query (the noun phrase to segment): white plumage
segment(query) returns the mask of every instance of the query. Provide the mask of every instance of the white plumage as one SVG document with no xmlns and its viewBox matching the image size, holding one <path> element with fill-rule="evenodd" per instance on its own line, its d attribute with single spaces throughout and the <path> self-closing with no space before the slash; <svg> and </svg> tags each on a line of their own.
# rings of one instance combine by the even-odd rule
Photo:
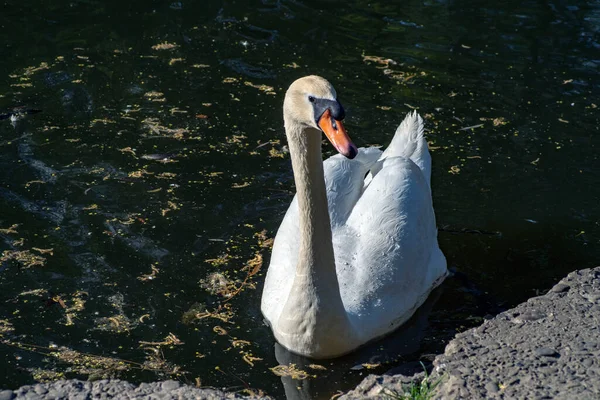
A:
<svg viewBox="0 0 600 400">
<path fill-rule="evenodd" d="M 315 238 L 320 233 L 314 211 L 303 213 L 298 204 L 298 195 L 294 198 L 277 233 L 263 292 L 261 309 L 280 343 L 293 352 L 316 358 L 334 357 L 346 353 L 367 342 L 384 335 L 404 323 L 425 300 L 428 295 L 447 276 L 446 261 L 438 245 L 436 225 L 430 190 L 431 159 L 423 132 L 423 120 L 413 111 L 399 126 L 388 148 L 383 152 L 377 148 L 360 148 L 357 157 L 351 160 L 339 154 L 329 158 L 322 163 L 335 264 L 335 274 L 327 272 L 326 257 L 309 257 L 304 254 L 327 254 L 327 235 Z M 308 198 L 307 202 L 318 208 L 319 184 L 304 178 L 296 166 L 304 164 L 297 160 L 294 172 L 299 194 Z M 301 121 L 287 115 L 286 125 L 292 158 L 297 157 L 291 141 L 311 135 L 310 128 L 293 127 L 294 121 Z M 307 143 L 297 148 L 303 151 L 317 151 Z M 313 93 L 309 83 L 300 93 Z M 286 96 L 295 96 L 294 83 Z M 300 248 L 304 247 L 319 247 L 322 242 L 324 249 Z M 330 97 L 336 98 L 332 87 Z M 303 237 L 311 234 L 312 241 Z"/>
</svg>

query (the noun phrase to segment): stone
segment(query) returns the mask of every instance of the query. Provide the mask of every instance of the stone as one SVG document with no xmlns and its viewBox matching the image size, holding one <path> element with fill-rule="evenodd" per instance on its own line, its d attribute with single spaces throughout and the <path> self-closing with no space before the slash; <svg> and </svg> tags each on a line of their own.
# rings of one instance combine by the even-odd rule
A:
<svg viewBox="0 0 600 400">
<path fill-rule="evenodd" d="M 566 284 L 562 283 L 560 283 L 556 285 L 551 289 L 550 288 L 550 292 L 557 293 L 562 293 L 567 292 L 570 288 L 570 286 Z"/>
<path fill-rule="evenodd" d="M 544 347 L 539 348 L 535 349 L 535 353 L 539 356 L 554 357 L 560 357 L 560 354 L 555 350 L 550 348 Z"/>
<path fill-rule="evenodd" d="M 546 314 L 540 310 L 536 309 L 537 308 L 533 308 L 525 311 L 516 317 L 515 320 L 526 321 L 535 321 L 546 317 Z"/>
<path fill-rule="evenodd" d="M 499 390 L 499 388 L 497 384 L 493 382 L 488 382 L 487 384 L 486 382 L 485 389 L 486 389 L 488 393 L 497 393 Z"/>
<path fill-rule="evenodd" d="M 546 295 L 534 298 L 485 322 L 481 327 L 471 329 L 457 335 L 447 346 L 444 354 L 438 355 L 433 362 L 434 367 L 430 377 L 431 381 L 442 380 L 434 393 L 433 399 L 482 399 L 492 398 L 563 399 L 600 398 L 600 369 L 596 360 L 600 359 L 600 311 L 597 307 L 599 288 L 593 288 L 592 280 L 597 280 L 600 273 L 600 267 L 574 272 L 552 288 Z M 355 389 L 352 397 L 343 397 L 339 399 L 377 399 Z"/>
<path fill-rule="evenodd" d="M 248 398 L 236 393 L 228 393 L 212 389 L 200 389 L 174 381 L 147 383 L 136 386 L 128 382 L 119 380 L 101 380 L 93 382 L 83 382 L 76 380 L 63 380 L 53 382 L 21 387 L 18 391 L 0 391 L 0 400 L 24 399 L 34 399 L 53 400 L 58 399 L 81 400 L 114 398 L 123 399 L 180 399 L 184 400 L 189 399 L 221 400 L 228 399 L 241 399 Z M 262 400 L 271 400 L 271 398 L 254 396 L 253 399 Z M 46 390 L 45 394 L 40 395 L 36 392 Z"/>
<path fill-rule="evenodd" d="M 162 383 L 162 390 L 167 391 L 171 391 L 176 389 L 180 387 L 180 386 L 179 382 L 173 380 L 169 380 Z"/>
<path fill-rule="evenodd" d="M 0 400 L 11 400 L 16 396 L 12 390 L 1 390 L 0 393 Z"/>
</svg>

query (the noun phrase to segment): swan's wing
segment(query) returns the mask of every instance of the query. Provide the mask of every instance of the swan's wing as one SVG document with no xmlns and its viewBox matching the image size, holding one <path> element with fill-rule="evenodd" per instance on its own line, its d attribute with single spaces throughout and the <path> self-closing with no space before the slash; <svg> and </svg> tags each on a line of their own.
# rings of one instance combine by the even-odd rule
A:
<svg viewBox="0 0 600 400">
<path fill-rule="evenodd" d="M 299 252 L 300 237 L 299 232 L 299 216 L 298 211 L 297 196 L 295 195 L 289 207 L 277 232 L 274 242 L 270 261 L 265 280 L 261 302 L 261 311 L 268 321 L 272 323 L 278 320 L 286 301 L 292 285 Z"/>
<path fill-rule="evenodd" d="M 389 331 L 389 326 L 404 322 L 424 300 L 430 291 L 446 273 L 446 261 L 438 246 L 435 218 L 429 186 L 422 171 L 411 159 L 403 157 L 387 157 L 382 163 L 381 168 L 355 205 L 346 223 L 346 236 L 354 236 L 358 238 L 351 249 L 339 240 L 334 248 L 341 257 L 347 254 L 348 260 L 339 260 L 342 264 L 347 263 L 353 267 L 338 269 L 344 304 L 351 315 L 364 327 L 365 333 L 375 335 Z"/>
<path fill-rule="evenodd" d="M 402 156 L 410 159 L 420 168 L 430 188 L 431 164 L 431 157 L 428 148 L 427 142 L 424 136 L 424 124 L 422 119 L 418 113 L 415 111 L 408 114 L 403 121 L 398 127 L 390 144 L 383 153 L 380 160 L 384 160 L 387 158 Z M 379 171 L 374 171 L 374 175 Z"/>
<path fill-rule="evenodd" d="M 407 115 L 396 131 L 390 145 L 372 166 L 362 194 L 355 204 L 345 224 L 333 235 L 337 269 L 344 304 L 351 318 L 362 327 L 358 330 L 367 337 L 378 337 L 407 320 L 426 298 L 430 292 L 447 274 L 445 258 L 438 245 L 436 224 L 431 195 L 430 182 L 431 160 L 424 134 L 423 122 L 418 113 L 414 112 Z"/>
<path fill-rule="evenodd" d="M 324 161 L 324 168 L 325 182 L 327 191 L 328 205 L 331 221 L 332 228 L 344 224 L 362 193 L 364 183 L 365 175 L 372 167 L 382 155 L 382 151 L 374 147 L 368 148 L 360 148 L 356 157 L 351 160 L 339 154 L 333 156 Z"/>
</svg>

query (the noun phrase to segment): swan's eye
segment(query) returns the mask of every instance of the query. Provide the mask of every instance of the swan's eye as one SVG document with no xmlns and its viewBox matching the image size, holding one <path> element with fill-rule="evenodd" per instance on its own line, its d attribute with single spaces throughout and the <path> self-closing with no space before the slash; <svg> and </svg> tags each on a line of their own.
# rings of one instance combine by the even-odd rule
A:
<svg viewBox="0 0 600 400">
<path fill-rule="evenodd" d="M 316 99 L 312 96 L 308 96 L 308 99 L 312 104 L 315 100 Z"/>
</svg>

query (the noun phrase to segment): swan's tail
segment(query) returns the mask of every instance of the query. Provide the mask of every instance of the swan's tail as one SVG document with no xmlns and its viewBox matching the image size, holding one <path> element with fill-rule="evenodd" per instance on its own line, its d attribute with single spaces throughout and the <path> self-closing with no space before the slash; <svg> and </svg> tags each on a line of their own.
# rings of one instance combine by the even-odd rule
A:
<svg viewBox="0 0 600 400">
<path fill-rule="evenodd" d="M 411 113 L 408 113 L 403 122 L 399 125 L 391 142 L 380 158 L 380 160 L 390 157 L 402 156 L 411 159 L 421 170 L 429 185 L 430 185 L 431 165 L 431 157 L 428 150 L 427 142 L 424 136 L 424 125 L 421 117 L 415 110 Z"/>
</svg>

